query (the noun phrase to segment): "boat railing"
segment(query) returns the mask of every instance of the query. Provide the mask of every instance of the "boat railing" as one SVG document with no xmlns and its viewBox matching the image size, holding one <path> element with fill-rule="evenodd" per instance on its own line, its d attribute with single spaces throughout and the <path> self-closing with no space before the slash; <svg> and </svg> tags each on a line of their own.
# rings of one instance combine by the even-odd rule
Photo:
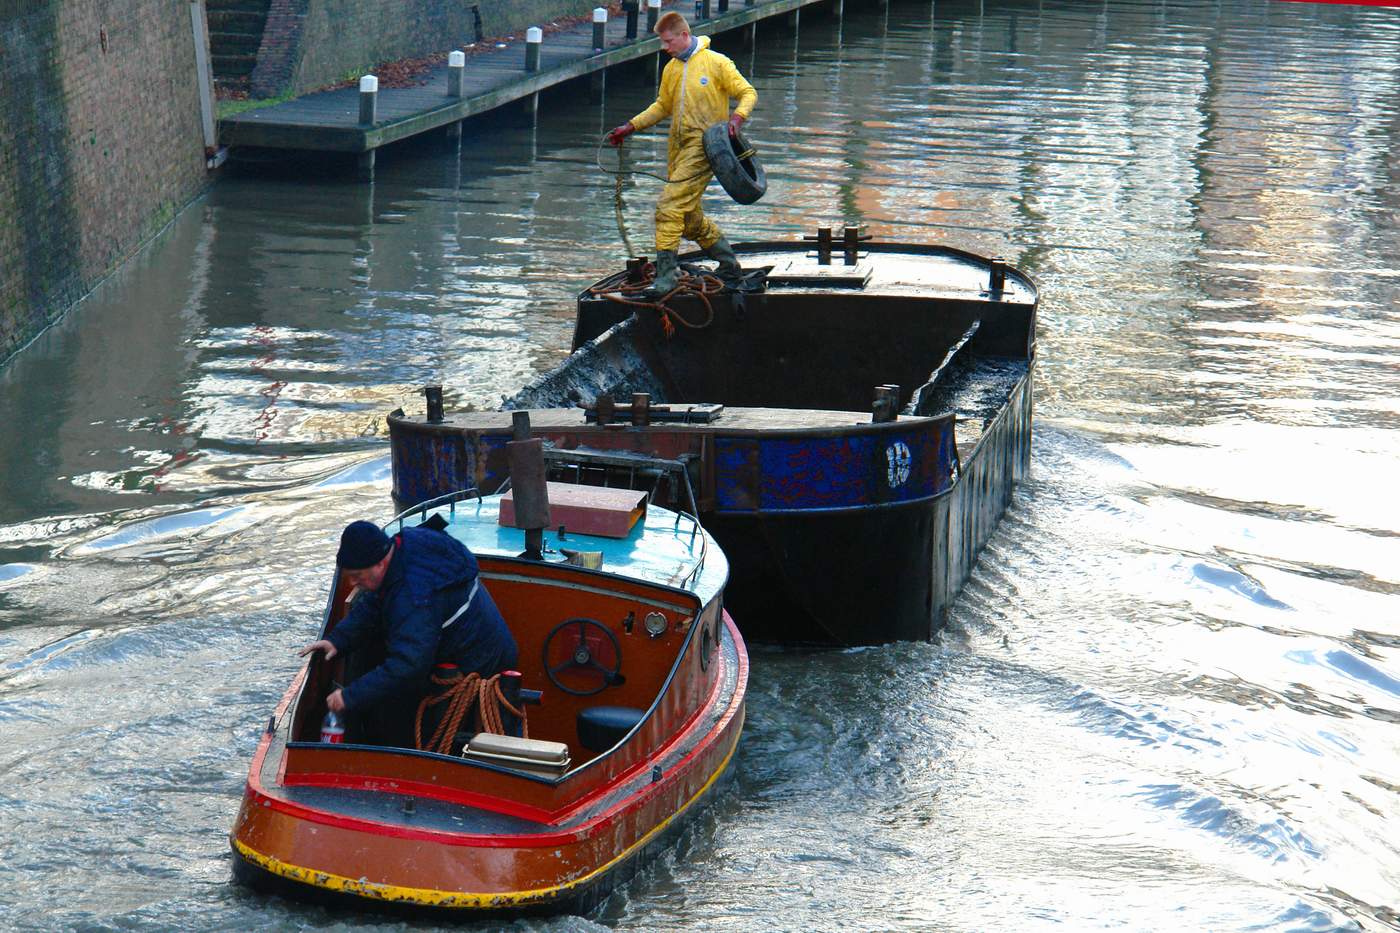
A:
<svg viewBox="0 0 1400 933">
<path fill-rule="evenodd" d="M 421 516 L 420 521 L 425 521 L 429 512 L 447 505 L 450 517 L 455 517 L 455 508 L 457 503 L 474 498 L 480 503 L 482 496 L 478 488 L 472 487 L 445 494 L 412 506 L 395 515 L 384 527 L 385 532 L 389 533 L 391 527 L 397 525 L 396 530 L 402 530 L 406 518 L 415 514 Z"/>
</svg>

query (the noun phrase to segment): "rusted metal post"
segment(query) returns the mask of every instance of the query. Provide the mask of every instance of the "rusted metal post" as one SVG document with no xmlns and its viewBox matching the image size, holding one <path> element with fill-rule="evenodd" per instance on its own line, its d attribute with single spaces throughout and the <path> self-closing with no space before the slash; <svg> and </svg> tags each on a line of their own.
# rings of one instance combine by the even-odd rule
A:
<svg viewBox="0 0 1400 933">
<path fill-rule="evenodd" d="M 359 125 L 372 125 L 376 122 L 377 110 L 378 78 L 373 75 L 363 75 L 359 82 Z"/>
<path fill-rule="evenodd" d="M 429 385 L 424 387 L 423 391 L 426 401 L 426 419 L 428 423 L 442 423 L 445 419 L 443 399 L 443 389 L 441 385 Z"/>
<path fill-rule="evenodd" d="M 644 427 L 649 424 L 650 393 L 632 393 L 632 422 L 634 426 Z"/>
<path fill-rule="evenodd" d="M 859 243 L 864 240 L 870 240 L 870 235 L 861 235 L 859 226 L 845 226 L 843 230 L 843 255 L 844 265 L 853 266 L 858 263 L 859 255 Z"/>
<path fill-rule="evenodd" d="M 605 426 L 611 423 L 615 415 L 615 404 L 614 397 L 610 394 L 602 394 L 595 399 L 596 421 L 599 426 Z"/>
<path fill-rule="evenodd" d="M 880 423 L 896 421 L 898 417 L 899 398 L 900 388 L 896 385 L 881 385 L 875 387 L 872 408 L 872 423 Z"/>
<path fill-rule="evenodd" d="M 547 485 L 547 475 L 541 438 L 532 438 L 529 412 L 515 411 L 512 418 L 513 439 L 506 444 L 508 465 L 511 479 L 513 505 L 515 512 L 514 526 L 525 531 L 525 552 L 520 556 L 536 560 L 542 560 L 543 529 L 551 525 Z"/>
<path fill-rule="evenodd" d="M 989 260 L 989 291 L 994 296 L 1000 296 L 1004 291 L 1007 269 L 1007 262 L 1003 259 L 998 258 Z"/>
<path fill-rule="evenodd" d="M 542 41 L 543 37 L 542 30 L 538 27 L 531 26 L 526 31 L 525 70 L 530 73 L 538 72 L 540 67 Z"/>
<path fill-rule="evenodd" d="M 595 53 L 603 51 L 606 46 L 606 27 L 608 19 L 608 10 L 603 7 L 597 7 L 592 11 L 593 33 L 593 49 Z"/>
</svg>

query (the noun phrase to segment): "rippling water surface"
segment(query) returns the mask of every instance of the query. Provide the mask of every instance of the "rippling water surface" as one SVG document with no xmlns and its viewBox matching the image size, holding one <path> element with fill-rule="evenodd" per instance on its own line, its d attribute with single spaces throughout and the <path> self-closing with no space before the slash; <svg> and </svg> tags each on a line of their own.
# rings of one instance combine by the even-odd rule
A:
<svg viewBox="0 0 1400 933">
<path fill-rule="evenodd" d="M 861 222 L 877 234 L 1009 256 L 1042 286 L 1034 468 L 938 642 L 825 654 L 755 653 L 747 732 L 728 788 L 665 855 L 590 918 L 521 922 L 525 929 L 1303 930 L 1400 928 L 1400 365 L 1397 180 L 1400 170 L 1400 22 L 1389 9 L 1253 0 L 1208 3 L 850 2 L 844 23 L 805 13 L 801 33 L 765 32 L 756 50 L 729 47 L 761 94 L 754 126 L 771 177 L 768 198 L 753 208 L 708 200 L 733 239 L 791 238 L 821 223 Z M 536 129 L 502 119 L 475 123 L 460 154 L 425 144 L 385 153 L 373 187 L 325 172 L 316 161 L 224 179 L 159 241 L 0 374 L 0 923 L 18 929 L 345 928 L 357 917 L 262 898 L 230 885 L 227 836 L 257 733 L 297 667 L 293 649 L 313 637 L 339 526 L 390 511 L 383 414 L 440 380 L 454 405 L 490 406 L 567 352 L 573 291 L 621 258 L 610 183 L 594 168 L 594 140 L 649 100 L 641 80 L 615 77 L 600 104 L 570 91 L 550 97 Z M 647 244 L 652 182 L 627 191 L 631 235 Z M 641 161 L 663 156 L 659 135 L 633 147 Z"/>
</svg>

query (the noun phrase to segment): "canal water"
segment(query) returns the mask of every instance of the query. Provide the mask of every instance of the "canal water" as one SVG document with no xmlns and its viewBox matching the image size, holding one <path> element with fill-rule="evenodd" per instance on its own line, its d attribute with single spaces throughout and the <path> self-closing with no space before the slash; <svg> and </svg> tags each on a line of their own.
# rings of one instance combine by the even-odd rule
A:
<svg viewBox="0 0 1400 933">
<path fill-rule="evenodd" d="M 1400 365 L 1400 204 L 1400 21 L 1387 9 L 1258 0 L 1206 2 L 848 2 L 844 22 L 805 14 L 800 33 L 761 32 L 758 48 L 729 47 L 761 95 L 753 130 L 770 174 L 769 196 L 749 209 L 710 196 L 713 213 L 735 240 L 798 237 L 820 224 L 864 223 L 873 234 L 1006 255 L 1042 286 L 1034 466 L 938 642 L 816 654 L 755 651 L 746 734 L 725 791 L 661 858 L 588 918 L 520 921 L 525 930 L 1375 930 L 1400 926 Z M 398 928 L 399 923 L 266 899 L 231 885 L 227 837 L 254 742 L 316 628 L 337 532 L 348 519 L 390 512 L 384 414 L 440 380 L 453 406 L 490 406 L 567 353 L 573 293 L 622 258 L 611 183 L 595 169 L 595 140 L 649 101 L 644 80 L 616 75 L 600 103 L 575 90 L 547 97 L 537 128 L 504 118 L 472 124 L 460 153 L 427 143 L 385 153 L 369 187 L 312 158 L 224 178 L 154 245 L 0 374 L 0 928 L 85 930 Z M 626 189 L 628 232 L 647 250 L 654 182 Z M 653 133 L 631 146 L 638 164 L 657 164 L 665 144 Z"/>
</svg>

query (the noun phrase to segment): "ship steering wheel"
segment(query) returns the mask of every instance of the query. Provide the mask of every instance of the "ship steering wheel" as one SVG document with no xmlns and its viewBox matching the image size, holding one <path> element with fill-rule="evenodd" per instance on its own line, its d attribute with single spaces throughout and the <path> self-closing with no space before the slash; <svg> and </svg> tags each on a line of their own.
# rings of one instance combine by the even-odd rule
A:
<svg viewBox="0 0 1400 933">
<path fill-rule="evenodd" d="M 569 619 L 554 627 L 544 641 L 542 656 L 544 670 L 550 682 L 565 693 L 576 696 L 593 696 L 610 686 L 621 685 L 626 679 L 620 674 L 621 650 L 617 638 L 608 627 L 594 620 L 582 617 Z"/>
</svg>

